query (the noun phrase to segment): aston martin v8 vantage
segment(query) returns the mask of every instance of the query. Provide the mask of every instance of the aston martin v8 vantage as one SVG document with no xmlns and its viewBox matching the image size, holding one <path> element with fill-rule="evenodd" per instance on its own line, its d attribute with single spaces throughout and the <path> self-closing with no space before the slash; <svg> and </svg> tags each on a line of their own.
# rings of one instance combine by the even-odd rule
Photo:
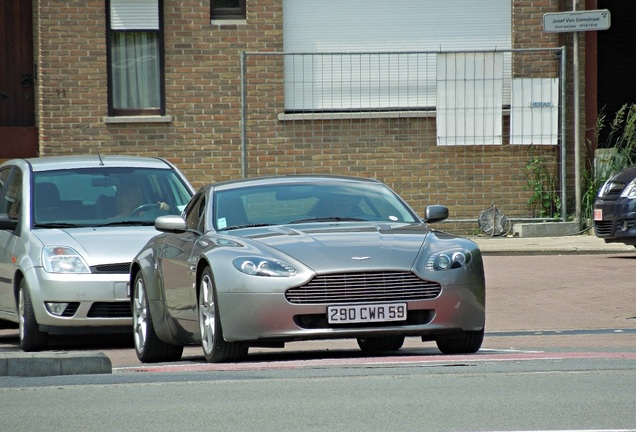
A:
<svg viewBox="0 0 636 432">
<path fill-rule="evenodd" d="M 400 350 L 406 337 L 419 337 L 423 341 L 434 341 L 442 353 L 475 353 L 483 342 L 485 318 L 485 287 L 482 255 L 474 241 L 432 229 L 427 225 L 448 218 L 448 208 L 442 205 L 428 205 L 423 220 L 390 188 L 377 180 L 330 176 L 283 176 L 240 180 L 206 185 L 195 194 L 181 215 L 160 216 L 154 223 L 160 233 L 147 243 L 132 262 L 130 277 L 135 349 L 141 362 L 178 361 L 185 345 L 200 344 L 208 362 L 238 362 L 246 359 L 250 347 L 283 347 L 286 342 L 303 340 L 353 338 L 365 352 Z"/>
</svg>

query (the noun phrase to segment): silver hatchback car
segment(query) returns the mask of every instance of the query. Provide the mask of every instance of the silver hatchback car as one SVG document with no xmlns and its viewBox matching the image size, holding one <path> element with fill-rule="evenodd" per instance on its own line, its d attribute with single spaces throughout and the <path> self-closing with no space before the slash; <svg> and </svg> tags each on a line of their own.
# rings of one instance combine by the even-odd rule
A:
<svg viewBox="0 0 636 432">
<path fill-rule="evenodd" d="M 179 170 L 168 161 L 158 158 L 89 155 L 85 156 L 51 157 L 11 160 L 0 165 L 0 319 L 18 323 L 21 348 L 25 351 L 38 351 L 47 348 L 49 333 L 61 334 L 130 331 L 132 320 L 127 282 L 132 259 L 148 240 L 155 235 L 154 220 L 161 215 L 181 213 L 193 194 L 193 188 Z"/>
</svg>

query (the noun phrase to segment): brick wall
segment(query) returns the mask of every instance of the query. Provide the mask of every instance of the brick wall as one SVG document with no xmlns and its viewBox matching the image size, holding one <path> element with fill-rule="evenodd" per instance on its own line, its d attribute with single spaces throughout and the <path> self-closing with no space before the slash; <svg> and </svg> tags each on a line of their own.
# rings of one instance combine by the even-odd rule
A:
<svg viewBox="0 0 636 432">
<path fill-rule="evenodd" d="M 66 0 L 62 8 L 58 0 L 37 0 L 38 73 L 40 150 L 42 156 L 76 153 L 117 153 L 165 157 L 177 165 L 196 186 L 215 181 L 240 178 L 242 174 L 240 74 L 240 52 L 282 52 L 282 0 L 247 0 L 248 19 L 246 23 L 225 25 L 210 24 L 208 0 L 164 0 L 166 112 L 174 121 L 166 123 L 106 124 L 103 119 L 107 116 L 107 92 L 105 6 L 104 0 Z M 421 214 L 425 205 L 433 202 L 448 204 L 455 216 L 476 218 L 481 210 L 497 203 L 509 215 L 524 215 L 528 213 L 524 168 L 528 161 L 528 148 L 523 146 L 439 147 L 435 145 L 435 118 L 386 119 L 370 127 L 367 121 L 280 122 L 264 100 L 262 106 L 252 106 L 258 119 L 248 132 L 248 175 L 322 172 L 376 177 L 386 182 L 406 198 Z M 559 0 L 527 1 L 515 0 L 513 4 L 513 47 L 559 47 L 559 37 L 542 33 L 541 20 L 543 13 L 560 10 Z M 515 62 L 515 71 L 553 67 L 553 62 Z M 474 180 L 475 173 L 488 179 L 468 194 L 463 189 Z M 556 147 L 541 149 L 550 164 L 556 169 Z M 497 188 L 507 202 L 492 202 L 489 192 Z M 448 186 L 442 193 L 437 190 L 442 182 Z M 269 73 L 265 63 L 260 73 Z M 338 139 L 338 130 L 346 132 Z M 280 72 L 273 66 L 271 73 Z"/>
</svg>

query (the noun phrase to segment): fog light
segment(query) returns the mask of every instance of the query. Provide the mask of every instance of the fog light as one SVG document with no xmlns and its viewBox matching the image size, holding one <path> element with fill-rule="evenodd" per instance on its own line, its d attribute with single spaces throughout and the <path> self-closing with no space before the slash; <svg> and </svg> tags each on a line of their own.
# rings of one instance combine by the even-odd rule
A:
<svg viewBox="0 0 636 432">
<path fill-rule="evenodd" d="M 629 225 L 627 221 L 623 221 L 620 228 L 621 228 L 622 231 L 627 231 L 629 229 Z"/>
<path fill-rule="evenodd" d="M 50 313 L 57 316 L 61 316 L 64 312 L 66 309 L 68 305 L 68 303 L 59 303 L 47 302 L 46 305 L 47 308 Z"/>
</svg>

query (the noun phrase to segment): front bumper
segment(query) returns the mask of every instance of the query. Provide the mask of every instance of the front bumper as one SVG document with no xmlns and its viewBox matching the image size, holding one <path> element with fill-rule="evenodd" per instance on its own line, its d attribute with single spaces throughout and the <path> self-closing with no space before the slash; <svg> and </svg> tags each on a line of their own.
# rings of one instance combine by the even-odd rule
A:
<svg viewBox="0 0 636 432">
<path fill-rule="evenodd" d="M 596 236 L 605 240 L 606 243 L 616 242 L 631 245 L 636 245 L 636 199 L 620 198 L 616 200 L 607 200 L 597 199 L 594 206 L 594 228 Z"/>
<path fill-rule="evenodd" d="M 31 298 L 36 319 L 43 331 L 51 331 L 68 328 L 70 333 L 72 329 L 78 330 L 84 326 L 88 329 L 102 327 L 132 327 L 132 317 L 127 285 L 128 281 L 128 274 L 53 274 L 45 272 L 42 268 L 34 268 L 25 275 L 27 284 L 30 290 Z M 58 303 L 68 303 L 65 310 L 59 314 L 52 313 L 46 304 L 51 302 Z"/>
<path fill-rule="evenodd" d="M 435 299 L 407 301 L 408 317 L 406 322 L 365 323 L 337 325 L 327 323 L 327 304 L 290 304 L 283 293 L 249 293 L 221 292 L 217 294 L 224 337 L 227 341 L 285 341 L 366 337 L 394 335 L 432 337 L 439 335 L 455 333 L 459 331 L 475 331 L 484 329 L 485 319 L 485 301 L 483 285 L 456 285 L 443 287 L 441 294 Z M 363 301 L 355 304 L 366 304 Z"/>
</svg>

